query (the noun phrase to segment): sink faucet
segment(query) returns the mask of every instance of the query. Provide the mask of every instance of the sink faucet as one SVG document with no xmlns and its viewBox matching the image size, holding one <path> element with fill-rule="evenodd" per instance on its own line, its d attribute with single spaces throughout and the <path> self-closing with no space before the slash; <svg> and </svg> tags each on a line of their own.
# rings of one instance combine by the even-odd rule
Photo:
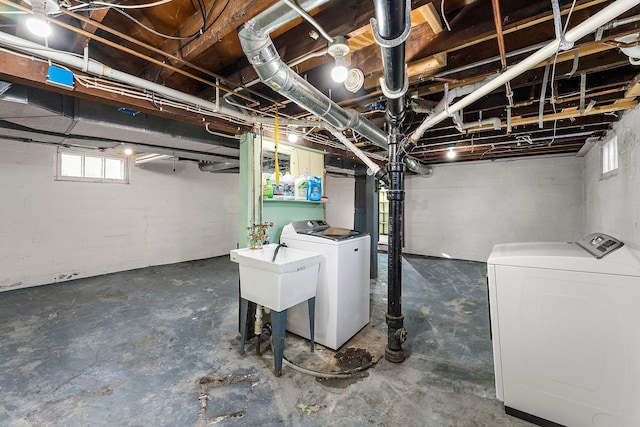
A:
<svg viewBox="0 0 640 427">
<path fill-rule="evenodd" d="M 275 249 L 274 254 L 272 260 L 272 262 L 275 262 L 277 255 L 281 247 L 286 247 L 288 246 L 284 243 L 280 243 Z"/>
<path fill-rule="evenodd" d="M 249 239 L 252 249 L 261 248 L 265 244 L 267 244 L 269 240 L 268 227 L 273 227 L 273 222 L 263 222 L 265 223 L 254 224 L 246 229 L 249 231 Z"/>
</svg>

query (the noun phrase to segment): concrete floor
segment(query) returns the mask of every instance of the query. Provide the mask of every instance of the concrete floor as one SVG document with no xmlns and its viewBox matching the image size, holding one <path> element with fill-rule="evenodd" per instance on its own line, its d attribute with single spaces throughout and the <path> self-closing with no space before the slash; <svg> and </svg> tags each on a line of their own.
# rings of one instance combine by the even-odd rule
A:
<svg viewBox="0 0 640 427">
<path fill-rule="evenodd" d="M 371 287 L 371 323 L 343 347 L 369 353 L 376 365 L 349 380 L 320 380 L 285 366 L 281 378 L 273 376 L 273 359 L 267 343 L 263 355 L 256 355 L 255 340 L 249 343 L 245 357 L 238 356 L 237 266 L 224 257 L 142 269 L 0 294 L 0 426 L 206 426 L 285 425 L 302 426 L 530 426 L 525 422 L 505 415 L 501 403 L 495 399 L 491 346 L 488 323 L 485 264 L 475 262 L 406 256 L 403 264 L 405 325 L 409 333 L 405 347 L 409 358 L 400 365 L 381 359 L 386 341 L 386 254 L 380 254 L 380 277 Z M 336 353 L 319 345 L 315 354 L 307 353 L 305 340 L 288 335 L 284 356 L 311 369 L 340 369 Z"/>
</svg>

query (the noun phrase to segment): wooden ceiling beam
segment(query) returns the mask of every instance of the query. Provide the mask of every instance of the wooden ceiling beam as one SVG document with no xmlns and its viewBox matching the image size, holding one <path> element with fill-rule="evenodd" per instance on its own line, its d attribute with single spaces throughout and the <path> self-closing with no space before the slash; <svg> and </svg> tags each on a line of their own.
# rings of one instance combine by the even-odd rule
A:
<svg viewBox="0 0 640 427">
<path fill-rule="evenodd" d="M 119 93 L 109 92 L 76 84 L 71 91 L 46 84 L 48 72 L 48 62 L 14 55 L 6 51 L 0 51 L 0 78 L 12 82 L 74 97 L 89 100 L 116 107 L 125 106 L 149 114 L 189 123 L 201 125 L 208 121 L 210 128 L 231 134 L 237 134 L 238 125 L 225 120 L 193 112 L 188 112 L 168 106 L 163 106 L 162 112 L 151 102 L 131 97 L 127 97 Z"/>
<path fill-rule="evenodd" d="M 187 46 L 181 50 L 181 54 L 185 59 L 190 60 L 197 57 L 210 48 L 211 45 L 220 41 L 230 34 L 235 33 L 237 27 L 248 20 L 254 17 L 269 7 L 277 3 L 279 0 L 256 0 L 236 1 L 228 0 L 217 15 L 216 21 L 206 23 L 209 28 L 201 35 Z M 188 21 L 183 24 L 177 32 L 177 34 L 193 34 L 198 32 L 202 26 L 202 17 L 198 11 Z M 220 3 L 212 0 L 207 4 L 216 3 Z M 159 47 L 165 51 L 164 46 Z"/>
<path fill-rule="evenodd" d="M 493 40 L 497 36 L 491 8 L 484 2 L 476 2 L 463 10 L 467 13 L 462 13 L 451 22 L 452 32 L 443 32 L 424 48 L 420 55 L 427 56 L 442 52 L 449 52 L 472 46 L 488 40 Z M 553 15 L 551 9 L 551 3 L 545 0 L 511 0 L 502 4 L 502 14 L 505 20 L 503 31 L 505 35 L 547 22 L 553 28 Z M 599 5 L 607 0 L 578 0 L 574 9 L 574 14 L 584 9 L 593 8 L 593 12 L 600 9 Z M 561 15 L 567 15 L 570 8 L 570 2 L 561 7 Z M 578 22 L 572 18 L 572 22 Z"/>
</svg>

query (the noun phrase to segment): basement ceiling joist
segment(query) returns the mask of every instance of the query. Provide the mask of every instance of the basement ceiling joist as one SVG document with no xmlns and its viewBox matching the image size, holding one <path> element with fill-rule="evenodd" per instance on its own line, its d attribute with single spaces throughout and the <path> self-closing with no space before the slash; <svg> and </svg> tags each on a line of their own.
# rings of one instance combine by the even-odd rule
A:
<svg viewBox="0 0 640 427">
<path fill-rule="evenodd" d="M 72 0 L 52 21 L 58 24 L 48 46 L 63 51 L 88 56 L 110 67 L 209 101 L 235 90 L 238 95 L 230 99 L 234 104 L 247 106 L 245 113 L 272 118 L 276 101 L 283 117 L 314 119 L 310 114 L 260 83 L 244 88 L 257 77 L 242 51 L 237 34 L 238 27 L 279 1 L 275 0 L 255 0 L 236 2 L 229 0 L 174 0 L 147 8 L 142 0 L 126 3 L 137 8 L 118 8 L 119 0 L 103 7 Z M 616 38 L 640 32 L 640 7 L 635 7 L 616 19 L 617 23 L 580 39 L 574 48 L 551 59 L 553 81 L 547 84 L 541 130 L 537 125 L 546 62 L 511 81 L 515 106 L 510 109 L 504 86 L 466 108 L 462 117 L 465 123 L 495 117 L 501 122 L 500 130 L 468 129 L 460 133 L 449 119 L 425 133 L 413 155 L 427 165 L 446 161 L 441 148 L 453 147 L 461 153 L 457 161 L 578 152 L 587 138 L 601 137 L 626 109 L 635 108 L 640 69 L 629 62 Z M 445 90 L 477 82 L 502 71 L 491 0 L 451 0 L 441 1 L 413 0 L 412 5 L 412 29 L 407 46 L 410 84 L 408 95 L 432 104 L 443 98 Z M 298 62 L 293 69 L 344 108 L 353 108 L 383 129 L 385 101 L 378 82 L 382 68 L 379 49 L 372 37 L 369 23 L 374 14 L 372 0 L 335 0 L 310 13 L 330 36 L 347 35 L 352 51 L 348 58 L 352 66 L 363 70 L 366 85 L 354 94 L 327 78 L 333 58 L 323 53 L 327 43 L 308 22 L 300 17 L 273 34 L 274 43 L 285 62 Z M 551 0 L 502 0 L 500 5 L 507 66 L 520 62 L 537 47 L 555 38 Z M 88 87 L 77 84 L 64 94 L 113 106 L 123 106 L 165 119 L 169 123 L 185 122 L 231 136 L 252 129 L 253 123 L 205 115 L 103 91 L 100 85 Z M 10 48 L 0 51 L 0 79 L 58 93 L 64 91 L 45 84 L 48 64 L 20 54 Z M 570 29 L 613 2 L 600 0 L 562 0 L 560 4 L 564 23 Z M 314 128 L 303 144 L 327 151 L 332 157 L 353 158 L 327 133 Z M 42 43 L 28 34 L 20 15 L 0 13 L 1 31 Z M 408 135 L 425 116 L 424 110 L 409 111 L 404 130 Z M 0 0 L 3 11 L 14 9 L 30 10 L 28 5 L 17 0 Z M 362 141 L 361 148 L 383 156 L 381 151 Z M 478 141 L 494 140 L 482 151 Z M 82 70 L 72 70 L 78 77 L 84 74 Z M 581 92 L 581 78 L 587 83 Z"/>
</svg>

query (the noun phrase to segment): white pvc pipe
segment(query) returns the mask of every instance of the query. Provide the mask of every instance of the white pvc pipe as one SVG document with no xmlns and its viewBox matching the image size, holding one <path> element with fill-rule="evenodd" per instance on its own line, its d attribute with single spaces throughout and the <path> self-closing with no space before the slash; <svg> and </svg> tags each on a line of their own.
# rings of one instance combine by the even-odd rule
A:
<svg viewBox="0 0 640 427">
<path fill-rule="evenodd" d="M 458 116 L 457 123 L 454 118 L 455 127 L 461 132 L 474 128 L 480 128 L 485 127 L 490 125 L 495 130 L 501 129 L 502 122 L 499 117 L 495 117 L 469 122 L 462 122 L 462 118 Z"/>
<path fill-rule="evenodd" d="M 327 129 L 342 143 L 358 157 L 371 171 L 374 176 L 380 171 L 381 167 L 364 154 L 360 149 L 348 140 L 348 138 L 335 128 L 328 127 Z"/>
<path fill-rule="evenodd" d="M 446 119 L 449 115 L 461 110 L 523 73 L 527 71 L 556 53 L 560 47 L 560 40 L 555 39 L 519 63 L 508 69 L 497 77 L 493 78 L 479 89 L 452 105 L 446 110 L 426 118 L 411 135 L 410 139 L 414 144 L 420 139 L 426 130 Z M 565 41 L 571 43 L 575 42 L 636 5 L 640 4 L 640 0 L 618 0 L 613 3 L 567 32 L 565 36 Z"/>
<path fill-rule="evenodd" d="M 34 55 L 79 70 L 83 70 L 92 75 L 103 77 L 139 88 L 154 92 L 175 100 L 187 103 L 202 109 L 206 112 L 229 116 L 247 123 L 259 123 L 274 124 L 275 118 L 250 116 L 220 104 L 218 96 L 215 103 L 203 99 L 114 69 L 94 60 L 80 57 L 73 54 L 49 48 L 33 42 L 13 36 L 0 31 L 0 45 Z M 286 125 L 294 125 L 310 127 L 323 127 L 323 123 L 318 121 L 294 120 L 279 118 L 280 123 Z"/>
</svg>

